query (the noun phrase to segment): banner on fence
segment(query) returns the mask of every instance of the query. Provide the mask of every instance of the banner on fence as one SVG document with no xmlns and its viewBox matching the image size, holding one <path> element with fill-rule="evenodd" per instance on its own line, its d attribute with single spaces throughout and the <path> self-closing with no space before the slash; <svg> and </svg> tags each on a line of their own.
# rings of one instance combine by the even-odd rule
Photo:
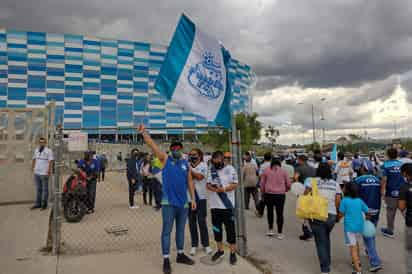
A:
<svg viewBox="0 0 412 274">
<path fill-rule="evenodd" d="M 87 133 L 84 133 L 78 132 L 76 133 L 70 133 L 68 137 L 68 150 L 71 152 L 76 152 L 87 151 L 88 149 L 88 137 Z"/>
</svg>

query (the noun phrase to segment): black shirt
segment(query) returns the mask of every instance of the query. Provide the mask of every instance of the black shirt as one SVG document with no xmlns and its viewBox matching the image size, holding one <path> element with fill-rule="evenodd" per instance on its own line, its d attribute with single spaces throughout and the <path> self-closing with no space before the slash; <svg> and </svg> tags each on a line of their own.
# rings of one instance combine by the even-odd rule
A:
<svg viewBox="0 0 412 274">
<path fill-rule="evenodd" d="M 399 199 L 403 201 L 406 201 L 406 211 L 405 218 L 406 226 L 408 227 L 412 227 L 412 182 L 407 182 L 409 183 L 404 184 L 401 186 Z"/>
<path fill-rule="evenodd" d="M 302 164 L 304 165 L 299 165 L 295 168 L 295 172 L 299 174 L 298 182 L 304 183 L 307 177 L 315 177 L 316 175 L 316 169 L 312 167 L 307 164 Z"/>
</svg>

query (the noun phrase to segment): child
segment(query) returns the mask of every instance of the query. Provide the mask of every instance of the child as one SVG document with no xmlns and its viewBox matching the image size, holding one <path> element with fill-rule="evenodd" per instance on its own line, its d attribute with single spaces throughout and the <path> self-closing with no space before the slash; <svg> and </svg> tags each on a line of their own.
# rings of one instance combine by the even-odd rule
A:
<svg viewBox="0 0 412 274">
<path fill-rule="evenodd" d="M 368 208 L 364 202 L 360 199 L 359 194 L 359 190 L 357 185 L 353 183 L 349 183 L 345 185 L 344 192 L 345 196 L 340 205 L 339 209 L 340 213 L 340 217 L 345 216 L 344 221 L 345 243 L 349 246 L 353 264 L 355 270 L 352 274 L 361 274 L 361 268 L 359 254 L 359 247 L 358 240 L 362 235 L 364 224 L 364 214 L 368 214 Z"/>
</svg>

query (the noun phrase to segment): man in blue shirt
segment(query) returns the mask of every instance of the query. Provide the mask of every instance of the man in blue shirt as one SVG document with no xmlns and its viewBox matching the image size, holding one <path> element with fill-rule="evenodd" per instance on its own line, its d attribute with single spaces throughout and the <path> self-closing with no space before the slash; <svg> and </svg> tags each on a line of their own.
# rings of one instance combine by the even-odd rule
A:
<svg viewBox="0 0 412 274">
<path fill-rule="evenodd" d="M 98 165 L 97 161 L 93 158 L 93 153 L 90 151 L 88 151 L 84 153 L 84 159 L 79 160 L 78 163 L 78 167 L 84 171 L 86 173 L 87 177 L 87 197 L 88 197 L 86 205 L 87 205 L 88 209 L 87 213 L 89 214 L 94 213 L 95 204 L 96 196 L 96 191 L 98 172 Z"/>
<path fill-rule="evenodd" d="M 387 206 L 386 210 L 387 224 L 387 228 L 382 228 L 381 231 L 384 236 L 392 238 L 394 237 L 394 225 L 396 213 L 398 206 L 399 194 L 401 186 L 405 183 L 404 179 L 401 173 L 402 161 L 397 160 L 398 154 L 397 150 L 394 148 L 390 148 L 387 152 L 388 160 L 384 162 L 383 167 L 383 175 L 381 187 L 381 194 L 385 197 L 385 201 Z"/>
<path fill-rule="evenodd" d="M 361 163 L 361 159 L 359 157 L 359 153 L 355 153 L 354 155 L 354 159 L 352 161 L 352 168 L 355 173 L 356 173 L 354 177 L 359 176 L 360 169 L 362 164 Z"/>
<path fill-rule="evenodd" d="M 373 175 L 373 170 L 367 162 L 370 160 L 365 160 L 362 164 L 360 171 L 360 176 L 355 179 L 353 182 L 359 186 L 359 191 L 360 197 L 365 203 L 369 207 L 368 215 L 370 216 L 370 220 L 376 227 L 378 223 L 381 205 L 381 183 L 379 178 Z M 377 253 L 375 236 L 371 237 L 363 237 L 364 242 L 369 259 L 370 267 L 369 272 L 375 272 L 382 269 L 382 265 L 380 257 Z"/>
<path fill-rule="evenodd" d="M 146 133 L 143 123 L 139 127 L 139 131 L 142 135 L 145 142 L 151 149 L 160 162 L 163 167 L 162 172 L 162 224 L 163 222 L 161 239 L 163 259 L 163 273 L 170 274 L 172 271 L 169 258 L 170 248 L 171 234 L 173 227 L 173 223 L 176 222 L 176 232 L 177 258 L 175 262 L 192 266 L 195 262 L 184 254 L 184 240 L 185 226 L 188 215 L 188 189 L 190 194 L 192 211 L 196 209 L 195 188 L 192 179 L 192 175 L 190 166 L 187 160 L 183 159 L 182 155 L 183 147 L 182 143 L 178 142 L 173 142 L 170 146 L 171 155 L 168 155 L 160 149 L 147 132 Z"/>
</svg>

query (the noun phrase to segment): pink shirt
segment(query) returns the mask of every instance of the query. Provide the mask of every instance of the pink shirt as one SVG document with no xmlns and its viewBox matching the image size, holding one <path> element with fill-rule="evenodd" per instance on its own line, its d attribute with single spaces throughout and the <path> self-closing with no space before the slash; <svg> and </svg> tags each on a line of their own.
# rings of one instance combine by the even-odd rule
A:
<svg viewBox="0 0 412 274">
<path fill-rule="evenodd" d="M 262 193 L 277 194 L 284 194 L 289 191 L 291 186 L 291 182 L 287 171 L 278 166 L 274 166 L 273 168 L 269 167 L 265 169 L 262 175 L 261 179 L 260 186 Z"/>
</svg>

